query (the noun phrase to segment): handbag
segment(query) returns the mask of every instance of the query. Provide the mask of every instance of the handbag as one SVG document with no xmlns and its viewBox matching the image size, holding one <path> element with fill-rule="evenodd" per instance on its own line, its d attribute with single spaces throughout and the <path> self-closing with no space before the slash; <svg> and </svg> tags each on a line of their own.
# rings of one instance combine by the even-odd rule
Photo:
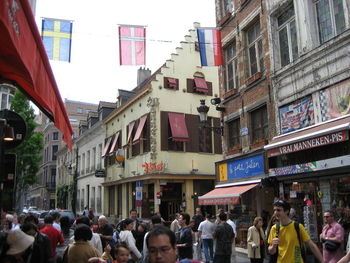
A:
<svg viewBox="0 0 350 263">
<path fill-rule="evenodd" d="M 328 251 L 332 251 L 332 252 L 337 250 L 340 246 L 341 244 L 337 242 L 329 240 L 326 240 L 324 243 L 325 247 Z"/>
</svg>

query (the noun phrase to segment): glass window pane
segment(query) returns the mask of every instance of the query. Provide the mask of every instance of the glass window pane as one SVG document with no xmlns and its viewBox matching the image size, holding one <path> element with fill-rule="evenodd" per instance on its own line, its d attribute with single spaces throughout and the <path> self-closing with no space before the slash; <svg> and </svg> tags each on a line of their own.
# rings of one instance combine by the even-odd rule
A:
<svg viewBox="0 0 350 263">
<path fill-rule="evenodd" d="M 238 88 L 239 87 L 238 74 L 238 64 L 237 60 L 238 59 L 234 60 L 234 65 L 235 71 L 234 69 L 235 79 L 235 88 Z"/>
<path fill-rule="evenodd" d="M 7 94 L 2 94 L 1 103 L 1 109 L 6 109 L 7 107 Z"/>
<path fill-rule="evenodd" d="M 227 73 L 228 77 L 227 82 L 228 80 L 228 90 L 230 90 L 234 88 L 234 74 L 232 64 L 230 63 L 227 68 Z"/>
<path fill-rule="evenodd" d="M 287 26 L 286 26 L 281 30 L 279 32 L 279 44 L 281 61 L 281 65 L 282 67 L 290 63 L 289 52 L 288 39 Z"/>
<path fill-rule="evenodd" d="M 287 9 L 284 13 L 277 18 L 279 28 L 281 26 L 291 18 L 294 16 L 294 8 L 292 5 L 291 7 Z"/>
<path fill-rule="evenodd" d="M 344 13 L 343 4 L 342 0 L 334 0 L 333 3 L 334 8 L 334 12 L 336 27 L 336 33 L 339 34 L 345 30 L 345 20 Z"/>
<path fill-rule="evenodd" d="M 298 49 L 297 38 L 296 25 L 294 19 L 290 24 L 290 34 L 292 49 L 292 55 L 294 61 L 297 57 L 298 59 Z"/>
<path fill-rule="evenodd" d="M 318 22 L 320 37 L 320 42 L 322 43 L 328 40 L 332 37 L 333 37 L 333 32 L 332 28 L 331 15 L 330 11 L 329 0 L 320 0 L 316 5 L 317 12 Z"/>
<path fill-rule="evenodd" d="M 255 45 L 249 48 L 249 53 L 250 65 L 251 75 L 255 74 L 257 71 L 257 63 L 256 56 Z"/>
</svg>

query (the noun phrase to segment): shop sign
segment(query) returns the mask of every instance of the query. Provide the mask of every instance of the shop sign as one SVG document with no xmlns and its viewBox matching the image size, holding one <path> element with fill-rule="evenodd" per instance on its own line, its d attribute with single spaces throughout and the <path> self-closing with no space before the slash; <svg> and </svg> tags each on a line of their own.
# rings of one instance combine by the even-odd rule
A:
<svg viewBox="0 0 350 263">
<path fill-rule="evenodd" d="M 264 158 L 262 154 L 230 162 L 227 164 L 228 176 L 228 180 L 230 180 L 247 177 L 255 176 L 264 174 Z"/>
<path fill-rule="evenodd" d="M 289 175 L 303 173 L 318 171 L 335 168 L 342 167 L 350 165 L 350 155 L 346 155 L 338 157 L 323 160 L 306 163 L 293 165 L 289 166 L 274 168 L 269 169 L 269 176 Z"/>
<path fill-rule="evenodd" d="M 349 139 L 348 132 L 349 131 L 341 131 L 337 132 L 306 140 L 297 142 L 292 144 L 285 145 L 277 148 L 272 149 L 268 152 L 268 156 L 270 157 L 287 154 L 295 152 L 309 149 L 313 148 L 332 144 L 345 141 Z"/>
<path fill-rule="evenodd" d="M 158 163 L 145 163 L 141 164 L 141 167 L 144 168 L 144 171 L 147 175 L 150 172 L 159 172 L 164 171 L 164 163 L 162 162 Z"/>
<path fill-rule="evenodd" d="M 96 170 L 95 173 L 95 177 L 106 177 L 105 170 L 101 169 L 102 170 Z"/>
</svg>

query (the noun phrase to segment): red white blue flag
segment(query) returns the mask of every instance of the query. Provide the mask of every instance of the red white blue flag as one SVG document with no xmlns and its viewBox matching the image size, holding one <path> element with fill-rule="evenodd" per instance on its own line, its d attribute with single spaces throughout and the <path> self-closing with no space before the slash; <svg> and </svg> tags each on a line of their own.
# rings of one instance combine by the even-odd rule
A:
<svg viewBox="0 0 350 263">
<path fill-rule="evenodd" d="M 219 66 L 223 64 L 222 55 L 221 37 L 220 30 L 211 28 L 198 28 L 197 31 L 199 47 L 201 61 L 201 65 L 204 66 Z"/>
<path fill-rule="evenodd" d="M 145 53 L 146 41 L 145 43 L 146 30 L 144 26 L 119 25 L 119 37 L 120 59 L 120 65 L 145 65 Z"/>
</svg>

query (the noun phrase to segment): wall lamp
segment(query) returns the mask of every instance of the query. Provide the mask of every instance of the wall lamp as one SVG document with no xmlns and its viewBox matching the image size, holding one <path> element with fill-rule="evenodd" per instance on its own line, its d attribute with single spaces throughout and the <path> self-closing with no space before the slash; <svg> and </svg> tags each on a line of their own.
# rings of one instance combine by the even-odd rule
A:
<svg viewBox="0 0 350 263">
<path fill-rule="evenodd" d="M 205 100 L 200 100 L 200 105 L 197 109 L 200 119 L 200 123 L 204 126 L 202 126 L 203 128 L 211 130 L 220 135 L 223 136 L 223 126 L 208 126 L 208 115 L 209 107 L 205 105 Z M 220 107 L 219 108 L 221 108 L 225 109 L 226 108 Z M 216 97 L 215 99 L 217 99 Z M 217 107 L 218 109 L 218 105 Z"/>
<path fill-rule="evenodd" d="M 13 141 L 14 139 L 14 128 L 12 127 L 8 124 L 7 123 L 6 119 L 0 119 L 0 124 L 2 131 L 3 134 L 2 139 L 5 141 Z"/>
</svg>

